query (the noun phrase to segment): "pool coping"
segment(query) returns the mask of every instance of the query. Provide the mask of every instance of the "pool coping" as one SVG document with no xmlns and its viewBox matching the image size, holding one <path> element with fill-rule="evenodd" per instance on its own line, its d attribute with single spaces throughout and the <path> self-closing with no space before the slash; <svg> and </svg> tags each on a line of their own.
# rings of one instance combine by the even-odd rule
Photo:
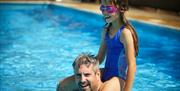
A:
<svg viewBox="0 0 180 91">
<path fill-rule="evenodd" d="M 58 1 L 54 2 L 56 1 L 51 2 L 53 1 L 0 1 L 0 3 L 20 3 L 35 4 L 50 4 L 57 5 L 61 6 L 75 9 L 83 11 L 92 13 L 100 15 L 102 15 L 100 11 L 98 10 L 99 6 L 97 5 L 84 3 L 84 4 L 77 2 L 66 2 L 62 1 L 56 2 Z M 130 13 L 127 14 L 127 19 L 140 22 L 148 24 L 157 25 L 162 27 L 166 27 L 174 29 L 180 31 L 180 17 L 179 20 L 175 23 L 177 23 L 177 25 L 173 25 L 169 24 L 168 25 L 161 23 L 161 20 L 158 21 L 158 19 L 154 19 L 154 23 L 152 20 L 153 20 L 152 16 L 151 18 L 145 17 L 145 18 L 143 19 L 135 17 L 131 16 Z M 86 9 L 87 4 L 88 6 Z M 79 7 L 76 6 L 79 5 Z M 147 18 L 149 19 L 145 19 L 146 18 Z M 127 11 L 129 12 L 131 11 Z"/>
</svg>

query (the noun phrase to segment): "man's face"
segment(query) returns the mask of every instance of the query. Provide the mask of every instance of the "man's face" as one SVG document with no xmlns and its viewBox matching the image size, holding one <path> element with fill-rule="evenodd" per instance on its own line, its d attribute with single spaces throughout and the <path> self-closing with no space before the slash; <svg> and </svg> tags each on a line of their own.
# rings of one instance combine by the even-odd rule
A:
<svg viewBox="0 0 180 91">
<path fill-rule="evenodd" d="M 96 72 L 93 71 L 93 65 L 92 64 L 88 67 L 85 65 L 81 65 L 78 70 L 78 67 L 75 71 L 75 77 L 76 83 L 78 86 L 80 90 L 85 91 L 93 91 L 98 88 L 98 80 L 100 80 L 100 73 Z"/>
</svg>

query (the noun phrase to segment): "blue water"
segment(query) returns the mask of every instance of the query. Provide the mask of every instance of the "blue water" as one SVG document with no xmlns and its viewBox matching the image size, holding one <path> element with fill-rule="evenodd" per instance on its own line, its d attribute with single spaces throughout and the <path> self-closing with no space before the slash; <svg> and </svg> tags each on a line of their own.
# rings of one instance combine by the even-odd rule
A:
<svg viewBox="0 0 180 91">
<path fill-rule="evenodd" d="M 102 16 L 90 13 L 53 5 L 39 4 L 11 4 L 1 3 L 0 6 L 0 91 L 55 91 L 57 82 L 68 76 L 73 74 L 72 63 L 77 55 L 83 52 L 90 52 L 96 54 L 98 50 L 100 43 L 101 34 L 104 23 Z M 137 31 L 139 38 L 139 55 L 137 58 L 137 70 L 135 79 L 134 84 L 133 91 L 180 91 L 180 31 L 173 29 L 147 24 L 140 22 L 132 20 L 131 22 Z M 100 66 L 103 67 L 104 63 Z"/>
</svg>

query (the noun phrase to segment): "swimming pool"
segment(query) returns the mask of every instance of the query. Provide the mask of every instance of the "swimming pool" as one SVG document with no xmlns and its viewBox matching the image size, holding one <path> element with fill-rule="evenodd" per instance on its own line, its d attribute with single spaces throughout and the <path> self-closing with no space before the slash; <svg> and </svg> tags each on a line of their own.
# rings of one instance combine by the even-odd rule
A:
<svg viewBox="0 0 180 91">
<path fill-rule="evenodd" d="M 71 65 L 75 57 L 82 52 L 90 52 L 96 54 L 98 50 L 100 44 L 101 30 L 104 23 L 102 19 L 102 16 L 69 8 L 62 7 L 54 5 L 38 4 L 13 4 L 1 3 L 0 6 L 0 74 L 0 90 L 3 91 L 55 91 L 58 81 L 68 76 L 73 74 L 73 70 Z M 152 25 L 132 20 L 131 22 L 136 29 L 138 33 L 140 45 L 139 55 L 137 59 L 137 70 L 134 84 L 133 91 L 176 91 L 180 90 L 180 48 L 180 32 L 174 29 Z"/>
</svg>

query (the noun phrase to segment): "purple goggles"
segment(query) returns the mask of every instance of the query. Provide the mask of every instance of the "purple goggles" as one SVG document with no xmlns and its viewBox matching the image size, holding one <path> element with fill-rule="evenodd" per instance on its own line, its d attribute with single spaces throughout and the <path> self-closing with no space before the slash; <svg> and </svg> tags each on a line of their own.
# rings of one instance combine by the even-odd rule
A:
<svg viewBox="0 0 180 91">
<path fill-rule="evenodd" d="M 101 4 L 100 9 L 102 12 L 107 11 L 108 13 L 112 13 L 117 12 L 117 8 L 114 6 L 109 6 L 111 5 L 107 6 L 102 5 Z"/>
</svg>

